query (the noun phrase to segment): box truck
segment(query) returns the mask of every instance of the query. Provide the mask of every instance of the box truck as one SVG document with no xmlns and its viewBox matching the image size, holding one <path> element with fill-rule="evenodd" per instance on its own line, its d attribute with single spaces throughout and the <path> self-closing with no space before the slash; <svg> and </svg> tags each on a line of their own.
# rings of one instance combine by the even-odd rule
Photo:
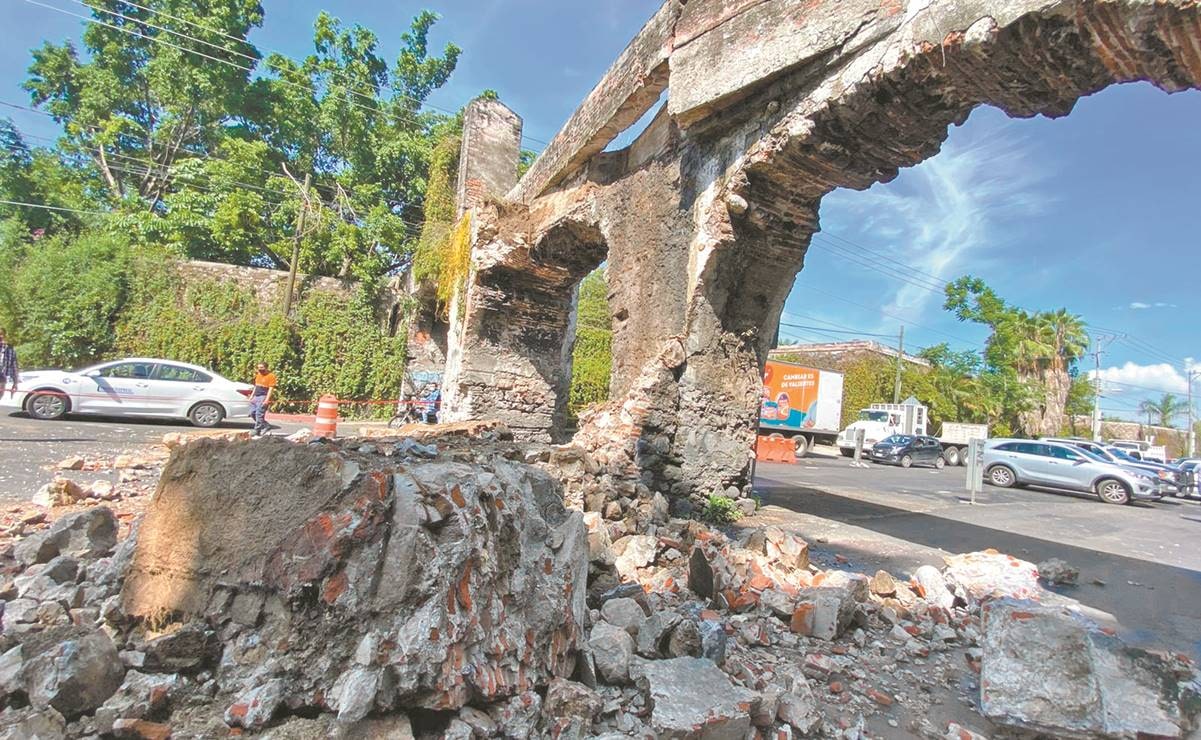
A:
<svg viewBox="0 0 1201 740">
<path fill-rule="evenodd" d="M 796 438 L 797 454 L 804 455 L 815 443 L 834 444 L 841 423 L 843 388 L 843 377 L 841 373 L 816 369 L 769 359 L 764 369 L 759 426 L 760 435 L 779 435 Z"/>
<path fill-rule="evenodd" d="M 894 434 L 915 435 L 927 435 L 929 423 L 927 408 L 913 397 L 900 404 L 877 403 L 859 412 L 857 419 L 838 435 L 836 443 L 843 455 L 848 457 L 853 456 L 856 430 L 864 429 L 864 450 Z M 966 451 L 972 438 L 988 439 L 988 425 L 953 422 L 944 422 L 937 437 L 942 445 L 944 459 L 948 465 L 962 465 L 966 463 Z"/>
</svg>

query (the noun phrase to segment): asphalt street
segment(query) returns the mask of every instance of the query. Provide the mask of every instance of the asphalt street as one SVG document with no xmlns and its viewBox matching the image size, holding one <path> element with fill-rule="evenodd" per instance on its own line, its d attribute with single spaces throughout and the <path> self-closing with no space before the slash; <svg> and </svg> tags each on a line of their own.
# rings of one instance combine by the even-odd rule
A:
<svg viewBox="0 0 1201 740">
<path fill-rule="evenodd" d="M 876 465 L 859 469 L 833 451 L 815 453 L 793 465 L 759 463 L 755 488 L 765 505 L 754 523 L 775 523 L 797 532 L 815 547 L 815 561 L 836 567 L 835 555 L 848 559 L 847 567 L 870 572 L 882 567 L 897 575 L 907 575 L 922 564 L 942 565 L 943 555 L 993 548 L 1035 563 L 1054 556 L 1080 569 L 1079 586 L 1063 588 L 1060 592 L 1117 618 L 1128 640 L 1140 645 L 1170 648 L 1201 659 L 1201 502 L 1175 499 L 1121 506 L 1103 505 L 1096 497 L 1032 489 L 1000 489 L 986 486 L 973 505 L 966 490 L 966 468 L 902 468 Z"/>
<path fill-rule="evenodd" d="M 172 421 L 132 419 L 103 419 L 95 417 L 71 417 L 58 421 L 45 422 L 14 414 L 0 414 L 0 504 L 27 500 L 43 485 L 52 479 L 54 466 L 62 460 L 73 455 L 113 456 L 142 445 L 159 442 L 167 432 L 194 431 L 195 427 L 183 421 Z M 229 429 L 251 429 L 251 421 L 229 420 L 220 426 Z M 291 433 L 304 425 L 281 423 L 279 433 Z"/>
</svg>

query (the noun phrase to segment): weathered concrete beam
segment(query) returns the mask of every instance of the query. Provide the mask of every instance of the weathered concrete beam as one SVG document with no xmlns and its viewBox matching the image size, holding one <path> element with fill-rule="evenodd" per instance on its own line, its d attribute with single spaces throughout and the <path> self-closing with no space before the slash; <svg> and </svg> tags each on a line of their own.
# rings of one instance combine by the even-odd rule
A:
<svg viewBox="0 0 1201 740">
<path fill-rule="evenodd" d="M 640 119 L 659 98 L 668 83 L 667 60 L 671 53 L 674 28 L 682 6 L 680 0 L 667 0 L 630 43 L 509 195 L 509 200 L 527 203 L 571 174 L 600 152 L 619 134 Z"/>
</svg>

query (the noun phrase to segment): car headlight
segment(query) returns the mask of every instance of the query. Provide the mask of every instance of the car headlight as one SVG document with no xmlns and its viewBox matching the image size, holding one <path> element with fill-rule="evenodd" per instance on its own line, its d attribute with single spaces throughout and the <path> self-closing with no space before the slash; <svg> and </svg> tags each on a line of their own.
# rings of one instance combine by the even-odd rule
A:
<svg viewBox="0 0 1201 740">
<path fill-rule="evenodd" d="M 1166 471 L 1159 470 L 1161 471 L 1157 471 L 1157 475 L 1160 480 L 1173 480 L 1171 474 Z"/>
</svg>

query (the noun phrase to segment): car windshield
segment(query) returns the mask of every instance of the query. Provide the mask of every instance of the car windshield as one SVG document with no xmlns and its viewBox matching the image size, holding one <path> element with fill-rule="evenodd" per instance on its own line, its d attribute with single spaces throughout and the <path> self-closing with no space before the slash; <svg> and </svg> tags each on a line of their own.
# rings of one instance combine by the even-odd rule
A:
<svg viewBox="0 0 1201 740">
<path fill-rule="evenodd" d="M 888 412 L 876 410 L 862 410 L 859 414 L 858 419 L 862 421 L 867 421 L 886 422 L 888 419 Z"/>
<path fill-rule="evenodd" d="M 1141 461 L 1131 456 L 1123 449 L 1115 447 L 1110 447 L 1107 451 L 1117 458 L 1126 462 L 1132 462 L 1137 463 Z"/>
<path fill-rule="evenodd" d="M 883 444 L 898 445 L 906 445 L 912 440 L 912 436 L 896 434 L 890 436 L 882 441 Z"/>
<path fill-rule="evenodd" d="M 1085 448 L 1079 447 L 1075 447 L 1076 450 L 1087 458 L 1091 460 L 1106 463 L 1111 463 L 1112 461 L 1101 454 Z"/>
</svg>

